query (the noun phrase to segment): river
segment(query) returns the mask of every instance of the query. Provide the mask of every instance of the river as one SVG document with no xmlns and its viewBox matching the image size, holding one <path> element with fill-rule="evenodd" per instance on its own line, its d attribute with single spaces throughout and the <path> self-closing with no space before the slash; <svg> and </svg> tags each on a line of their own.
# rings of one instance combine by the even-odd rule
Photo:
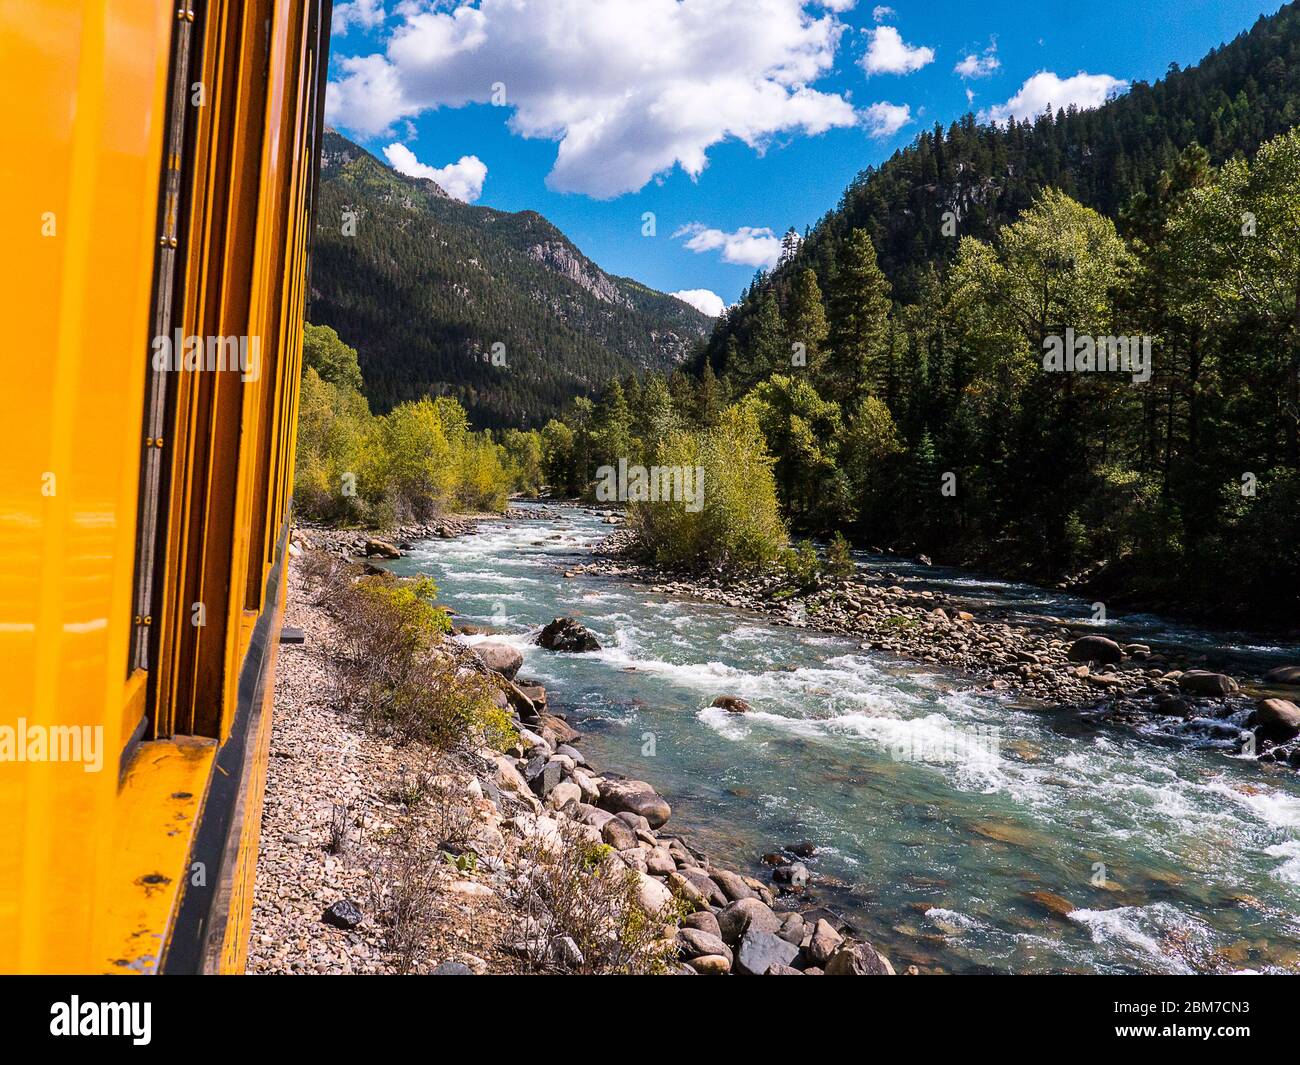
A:
<svg viewBox="0 0 1300 1065">
<path fill-rule="evenodd" d="M 1076 709 L 1033 706 L 982 691 L 968 678 L 861 649 L 853 639 L 771 624 L 762 616 L 656 593 L 643 586 L 593 574 L 564 577 L 609 530 L 590 512 L 565 508 L 559 521 L 508 520 L 482 525 L 476 535 L 417 544 L 393 570 L 431 574 L 460 620 L 491 625 L 526 656 L 521 675 L 545 684 L 551 704 L 585 734 L 581 746 L 597 767 L 650 781 L 673 805 L 668 831 L 677 830 L 722 863 L 767 878 L 760 855 L 806 839 L 819 847 L 810 865 L 816 901 L 840 913 L 896 963 L 947 972 L 1300 972 L 1300 775 L 1267 772 L 1234 754 L 1233 744 L 1105 728 Z M 1006 618 L 1090 616 L 1090 605 L 1043 589 L 861 555 L 858 565 L 877 566 Z M 1125 638 L 1177 644 L 1221 660 L 1275 664 L 1300 654 L 1239 633 L 1217 634 L 1138 615 L 1107 623 Z M 561 614 L 575 615 L 599 637 L 604 650 L 586 655 L 553 654 L 530 643 L 538 626 Z M 740 695 L 754 706 L 742 716 L 708 706 L 720 694 Z"/>
</svg>

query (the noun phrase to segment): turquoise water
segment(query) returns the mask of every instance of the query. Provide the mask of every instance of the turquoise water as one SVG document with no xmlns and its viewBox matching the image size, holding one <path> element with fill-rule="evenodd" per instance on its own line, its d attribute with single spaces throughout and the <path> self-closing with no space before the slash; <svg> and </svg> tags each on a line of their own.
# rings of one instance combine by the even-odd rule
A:
<svg viewBox="0 0 1300 1065">
<path fill-rule="evenodd" d="M 564 576 L 608 530 L 594 515 L 567 509 L 561 521 L 501 521 L 460 539 L 419 544 L 394 569 L 432 574 L 460 620 L 493 625 L 526 656 L 521 675 L 545 683 L 552 704 L 584 732 L 583 748 L 598 767 L 650 780 L 674 806 L 670 825 L 725 863 L 764 876 L 760 855 L 807 838 L 821 849 L 811 865 L 815 902 L 839 912 L 899 964 L 952 972 L 1115 972 L 1300 971 L 1300 782 L 1293 773 L 1269 774 L 1231 755 L 1232 746 L 1101 727 L 1076 710 L 1024 706 L 977 691 L 969 679 L 862 650 L 853 640 L 773 625 L 756 615 L 649 592 L 643 586 L 594 575 Z M 1079 617 L 1080 604 L 1038 589 L 937 571 L 929 585 L 1007 613 Z M 530 643 L 538 627 L 561 613 L 576 615 L 597 634 L 605 650 L 587 655 L 554 654 Z M 743 716 L 708 707 L 717 694 L 739 694 L 755 708 Z M 1158 618 L 1116 622 L 1117 630 L 1161 636 Z M 1185 628 L 1167 631 L 1192 646 L 1211 646 L 1212 635 Z M 1239 652 L 1273 660 L 1285 652 L 1246 640 Z"/>
</svg>

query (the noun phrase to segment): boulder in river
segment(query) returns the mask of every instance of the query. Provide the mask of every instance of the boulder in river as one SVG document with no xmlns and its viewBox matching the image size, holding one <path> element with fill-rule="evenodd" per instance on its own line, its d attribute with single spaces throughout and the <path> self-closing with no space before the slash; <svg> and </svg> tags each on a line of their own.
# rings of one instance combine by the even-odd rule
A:
<svg viewBox="0 0 1300 1065">
<path fill-rule="evenodd" d="M 731 713 L 744 713 L 748 711 L 753 707 L 745 700 L 739 697 L 730 695 L 720 695 L 713 700 L 711 706 L 724 709 Z"/>
<path fill-rule="evenodd" d="M 1234 694 L 1238 691 L 1238 685 L 1234 679 L 1224 674 L 1201 670 L 1189 670 L 1182 673 L 1178 679 L 1179 689 L 1185 693 L 1208 696 L 1226 696 Z"/>
<path fill-rule="evenodd" d="M 388 559 L 396 559 L 401 557 L 400 549 L 390 542 L 379 539 L 368 539 L 365 543 L 364 549 L 367 557 L 376 557 Z"/>
<path fill-rule="evenodd" d="M 809 874 L 806 866 L 800 862 L 792 862 L 777 867 L 773 870 L 772 877 L 775 882 L 785 886 L 794 891 L 799 891 L 807 886 Z"/>
<path fill-rule="evenodd" d="M 1274 698 L 1261 699 L 1257 704 L 1255 715 L 1255 722 L 1260 731 L 1266 738 L 1283 741 L 1300 734 L 1300 707 L 1291 701 Z"/>
<path fill-rule="evenodd" d="M 825 975 L 895 975 L 892 964 L 868 943 L 858 943 L 850 945 L 845 945 L 834 954 L 824 968 Z"/>
<path fill-rule="evenodd" d="M 633 780 L 605 780 L 600 785 L 600 807 L 615 813 L 626 811 L 645 817 L 652 828 L 660 828 L 671 817 L 671 807 L 647 782 Z"/>
<path fill-rule="evenodd" d="M 1117 642 L 1106 637 L 1093 635 L 1088 635 L 1075 640 L 1068 652 L 1069 660 L 1079 662 L 1117 663 L 1122 661 L 1124 656 L 1123 650 Z"/>
<path fill-rule="evenodd" d="M 523 656 L 517 649 L 501 641 L 484 641 L 474 648 L 480 658 L 487 667 L 510 680 L 514 679 L 523 663 Z"/>
<path fill-rule="evenodd" d="M 567 616 L 556 618 L 542 629 L 537 641 L 540 646 L 550 650 L 575 653 L 597 651 L 602 648 L 595 636 L 575 619 Z"/>
<path fill-rule="evenodd" d="M 1288 686 L 1300 686 L 1300 666 L 1293 665 L 1275 667 L 1268 671 L 1263 678 L 1265 683 Z"/>
</svg>

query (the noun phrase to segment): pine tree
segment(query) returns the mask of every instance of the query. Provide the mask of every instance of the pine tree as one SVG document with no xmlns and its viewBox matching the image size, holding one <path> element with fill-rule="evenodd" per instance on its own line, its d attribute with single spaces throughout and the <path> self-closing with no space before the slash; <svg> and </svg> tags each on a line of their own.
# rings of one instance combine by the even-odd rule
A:
<svg viewBox="0 0 1300 1065">
<path fill-rule="evenodd" d="M 829 304 L 831 325 L 828 340 L 829 354 L 825 385 L 819 389 L 842 404 L 852 402 L 864 389 L 864 383 L 880 361 L 888 356 L 890 297 L 891 287 L 877 263 L 875 250 L 868 232 L 859 229 L 853 231 L 839 252 L 836 275 L 830 291 Z"/>
<path fill-rule="evenodd" d="M 630 459 L 632 455 L 632 418 L 621 383 L 616 379 L 612 379 L 607 387 L 596 420 L 597 455 L 601 465 L 617 465 L 618 459 Z"/>
<path fill-rule="evenodd" d="M 808 373 L 815 378 L 823 371 L 825 356 L 825 344 L 828 328 L 821 292 L 815 271 L 806 267 L 798 274 L 791 293 L 787 318 L 787 337 L 789 348 L 793 351 L 795 345 L 802 345 Z"/>
</svg>

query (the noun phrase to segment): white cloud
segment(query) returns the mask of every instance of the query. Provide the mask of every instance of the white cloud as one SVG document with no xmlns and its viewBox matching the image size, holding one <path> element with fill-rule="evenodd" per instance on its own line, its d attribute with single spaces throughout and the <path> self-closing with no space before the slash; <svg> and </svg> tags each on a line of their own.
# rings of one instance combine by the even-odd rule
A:
<svg viewBox="0 0 1300 1065">
<path fill-rule="evenodd" d="M 702 313 L 711 317 L 719 317 L 726 311 L 726 305 L 722 298 L 712 291 L 707 289 L 691 289 L 674 292 L 671 295 L 695 308 Z"/>
<path fill-rule="evenodd" d="M 898 132 L 901 128 L 911 122 L 910 104 L 897 105 L 886 102 L 877 102 L 869 107 L 865 113 L 868 131 L 871 136 L 877 138 L 887 138 Z"/>
<path fill-rule="evenodd" d="M 1129 83 L 1105 74 L 1090 74 L 1081 72 L 1067 79 L 1060 79 L 1055 73 L 1042 71 L 1027 79 L 1019 91 L 1005 103 L 980 112 L 980 120 L 1003 124 L 1013 117 L 1019 120 L 1032 119 L 1050 107 L 1053 111 L 1074 106 L 1083 111 L 1100 106 L 1112 97 L 1127 90 Z"/>
<path fill-rule="evenodd" d="M 999 69 L 1001 65 L 996 55 L 996 44 L 991 44 L 982 55 L 968 54 L 955 65 L 954 72 L 964 78 L 983 78 L 991 75 Z"/>
<path fill-rule="evenodd" d="M 896 28 L 889 26 L 881 26 L 869 32 L 871 39 L 867 52 L 861 62 L 868 75 L 887 73 L 906 74 L 918 70 L 932 62 L 935 56 L 933 49 L 923 46 L 913 46 L 904 42 Z"/>
<path fill-rule="evenodd" d="M 332 34 L 345 35 L 352 25 L 362 29 L 373 29 L 383 24 L 386 16 L 382 0 L 349 0 L 334 6 L 331 27 Z"/>
<path fill-rule="evenodd" d="M 489 168 L 475 155 L 462 156 L 457 162 L 438 168 L 421 163 L 408 147 L 400 143 L 393 143 L 383 148 L 383 153 L 392 167 L 400 173 L 408 176 L 433 180 L 453 198 L 465 203 L 473 203 L 480 195 Z"/>
<path fill-rule="evenodd" d="M 492 102 L 494 84 L 503 86 L 509 126 L 518 135 L 558 142 L 557 160 L 547 180 L 551 189 L 607 198 L 636 190 L 677 166 L 694 178 L 706 168 L 708 148 L 732 137 L 761 152 L 777 134 L 815 135 L 859 122 L 851 103 L 840 94 L 812 89 L 811 84 L 830 71 L 845 25 L 837 16 L 842 0 L 813 5 L 810 0 L 461 0 L 455 7 L 406 4 L 382 54 L 341 58 L 339 79 L 330 83 L 326 111 L 331 124 L 364 136 L 378 136 L 427 109 Z"/>
<path fill-rule="evenodd" d="M 771 269 L 779 261 L 781 250 L 781 241 L 770 228 L 745 226 L 729 233 L 697 223 L 692 223 L 678 229 L 672 234 L 674 239 L 689 235 L 684 245 L 687 249 L 699 253 L 721 249 L 721 257 L 724 262 Z"/>
<path fill-rule="evenodd" d="M 879 5 L 873 8 L 872 16 L 875 23 L 880 23 L 888 19 L 897 16 L 894 8 L 883 5 Z"/>
</svg>

